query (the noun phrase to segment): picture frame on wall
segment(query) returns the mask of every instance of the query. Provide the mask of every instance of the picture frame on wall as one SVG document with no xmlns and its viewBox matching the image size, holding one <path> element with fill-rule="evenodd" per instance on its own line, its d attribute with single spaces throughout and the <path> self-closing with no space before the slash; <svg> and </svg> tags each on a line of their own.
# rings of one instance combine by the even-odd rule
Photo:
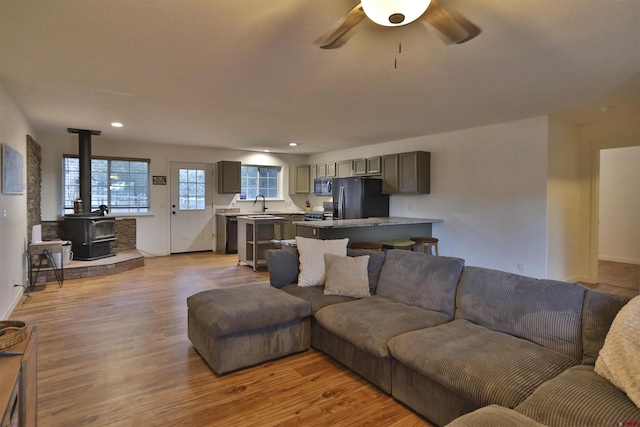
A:
<svg viewBox="0 0 640 427">
<path fill-rule="evenodd" d="M 24 160 L 22 155 L 16 150 L 6 144 L 2 144 L 2 192 L 5 194 L 15 194 L 20 195 L 24 193 Z"/>
</svg>

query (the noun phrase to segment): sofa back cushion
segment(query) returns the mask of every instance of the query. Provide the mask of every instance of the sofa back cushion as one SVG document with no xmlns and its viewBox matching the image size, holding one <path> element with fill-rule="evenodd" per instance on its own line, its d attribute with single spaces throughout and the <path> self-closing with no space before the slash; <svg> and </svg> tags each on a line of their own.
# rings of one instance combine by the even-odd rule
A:
<svg viewBox="0 0 640 427">
<path fill-rule="evenodd" d="M 476 267 L 465 267 L 458 290 L 455 319 L 465 319 L 493 330 L 506 333 L 563 353 L 579 361 L 582 357 L 582 331 L 581 327 L 582 309 L 587 288 L 579 284 L 560 281 L 536 279 L 501 271 Z"/>
<path fill-rule="evenodd" d="M 582 338 L 583 340 L 583 364 L 594 365 L 603 346 L 607 334 L 616 315 L 631 299 L 630 297 L 615 295 L 600 291 L 589 289 L 586 294 L 583 312 Z"/>
<path fill-rule="evenodd" d="M 299 272 L 299 255 L 296 249 L 290 250 L 270 249 L 265 252 L 265 257 L 270 277 L 270 281 L 271 285 L 277 288 L 292 284 L 297 283 Z M 366 250 L 355 250 L 347 248 L 347 255 L 352 257 L 369 255 L 368 273 L 369 287 L 371 295 L 375 294 L 379 276 L 385 256 L 385 252 L 377 252 Z"/>
<path fill-rule="evenodd" d="M 459 258 L 426 255 L 422 253 L 403 250 L 388 250 L 379 277 L 376 295 L 409 305 L 440 312 L 452 317 L 455 309 L 455 298 L 456 290 L 465 261 Z"/>
</svg>

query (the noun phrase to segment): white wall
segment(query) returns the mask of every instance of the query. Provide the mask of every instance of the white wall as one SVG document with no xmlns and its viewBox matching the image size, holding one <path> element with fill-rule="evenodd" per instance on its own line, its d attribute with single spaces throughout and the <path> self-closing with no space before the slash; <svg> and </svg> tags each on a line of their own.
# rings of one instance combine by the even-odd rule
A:
<svg viewBox="0 0 640 427">
<path fill-rule="evenodd" d="M 570 280 L 579 280 L 584 279 L 580 274 L 580 258 L 588 256 L 588 251 L 582 249 L 580 245 L 580 200 L 581 196 L 579 158 L 579 133 L 578 126 L 554 117 L 550 117 L 549 124 L 549 136 L 547 198 L 547 209 L 548 268 L 547 273 L 550 278 Z"/>
<path fill-rule="evenodd" d="M 7 319 L 22 295 L 22 288 L 13 286 L 16 284 L 24 286 L 26 282 L 26 262 L 27 234 L 26 187 L 23 195 L 7 195 L 0 193 L 0 319 Z M 24 165 L 25 171 L 24 179 L 26 185 L 26 135 L 35 135 L 25 117 L 7 93 L 4 87 L 0 83 L 0 144 L 6 144 L 21 153 L 25 161 Z M 6 216 L 2 213 L 6 212 Z"/>
<path fill-rule="evenodd" d="M 640 264 L 640 147 L 627 147 L 623 148 L 607 149 L 600 150 L 599 233 L 599 259 L 627 263 Z"/>
<path fill-rule="evenodd" d="M 288 164 L 306 164 L 307 156 L 259 153 L 190 146 L 109 140 L 95 135 L 92 139 L 92 156 L 116 156 L 136 158 L 146 158 L 151 160 L 151 175 L 163 175 L 170 179 L 170 165 L 172 161 L 180 162 L 215 163 L 220 160 L 241 161 L 246 164 L 253 164 L 283 166 L 282 181 L 284 199 L 280 202 L 266 202 L 271 211 L 280 210 L 290 211 L 303 209 L 305 200 L 310 196 L 288 196 Z M 43 176 L 42 191 L 42 220 L 56 220 L 61 218 L 62 208 L 61 184 L 62 180 L 62 154 L 78 154 L 78 136 L 74 135 L 41 134 L 38 141 L 42 147 L 42 172 Z M 170 253 L 170 185 L 151 185 L 151 215 L 137 217 L 137 248 L 146 255 L 166 255 Z M 253 201 L 237 201 L 235 195 L 220 194 L 214 193 L 214 207 L 237 207 L 244 211 L 256 210 L 258 206 L 253 206 Z"/>
<path fill-rule="evenodd" d="M 309 156 L 310 164 L 418 150 L 431 151 L 431 195 L 391 196 L 391 215 L 427 218 L 442 218 L 445 222 L 433 225 L 433 234 L 440 239 L 440 254 L 465 258 L 466 264 L 498 269 L 538 277 L 547 277 L 547 187 L 549 120 L 546 116 L 524 120 L 428 136 Z M 523 266 L 523 272 L 518 269 L 519 263 Z"/>
</svg>

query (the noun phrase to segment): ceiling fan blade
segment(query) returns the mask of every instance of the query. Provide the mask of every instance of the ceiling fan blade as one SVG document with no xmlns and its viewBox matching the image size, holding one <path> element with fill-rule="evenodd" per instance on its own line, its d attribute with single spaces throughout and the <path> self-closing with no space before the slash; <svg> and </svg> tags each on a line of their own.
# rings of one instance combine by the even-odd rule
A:
<svg viewBox="0 0 640 427">
<path fill-rule="evenodd" d="M 438 30 L 440 38 L 447 44 L 460 44 L 468 41 L 480 34 L 481 30 L 469 20 L 454 10 L 452 9 L 447 10 L 436 0 L 432 0 L 426 12 L 422 17 L 422 22 L 426 22 Z"/>
<path fill-rule="evenodd" d="M 365 14 L 360 3 L 359 3 L 354 7 L 330 27 L 328 31 L 318 38 L 314 43 L 324 49 L 330 49 L 339 48 L 347 42 L 349 37 L 348 33 L 361 21 L 365 18 Z"/>
</svg>

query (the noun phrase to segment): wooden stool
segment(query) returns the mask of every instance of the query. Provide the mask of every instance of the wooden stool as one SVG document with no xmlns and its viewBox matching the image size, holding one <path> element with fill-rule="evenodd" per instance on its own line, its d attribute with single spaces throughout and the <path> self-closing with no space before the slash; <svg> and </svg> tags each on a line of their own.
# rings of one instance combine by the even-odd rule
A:
<svg viewBox="0 0 640 427">
<path fill-rule="evenodd" d="M 435 256 L 438 256 L 438 239 L 433 237 L 418 236 L 420 237 L 411 237 L 411 240 L 415 241 L 416 244 L 420 246 L 420 252 L 428 253 L 432 255 L 432 246 L 435 250 Z"/>
<path fill-rule="evenodd" d="M 391 240 L 379 242 L 382 244 L 384 250 L 391 249 L 396 249 L 413 250 L 413 246 L 415 246 L 416 242 L 412 240 L 400 239 L 396 240 Z"/>
<path fill-rule="evenodd" d="M 355 242 L 351 244 L 351 248 L 355 250 L 369 250 L 378 252 L 382 250 L 382 243 L 378 242 Z"/>
</svg>

